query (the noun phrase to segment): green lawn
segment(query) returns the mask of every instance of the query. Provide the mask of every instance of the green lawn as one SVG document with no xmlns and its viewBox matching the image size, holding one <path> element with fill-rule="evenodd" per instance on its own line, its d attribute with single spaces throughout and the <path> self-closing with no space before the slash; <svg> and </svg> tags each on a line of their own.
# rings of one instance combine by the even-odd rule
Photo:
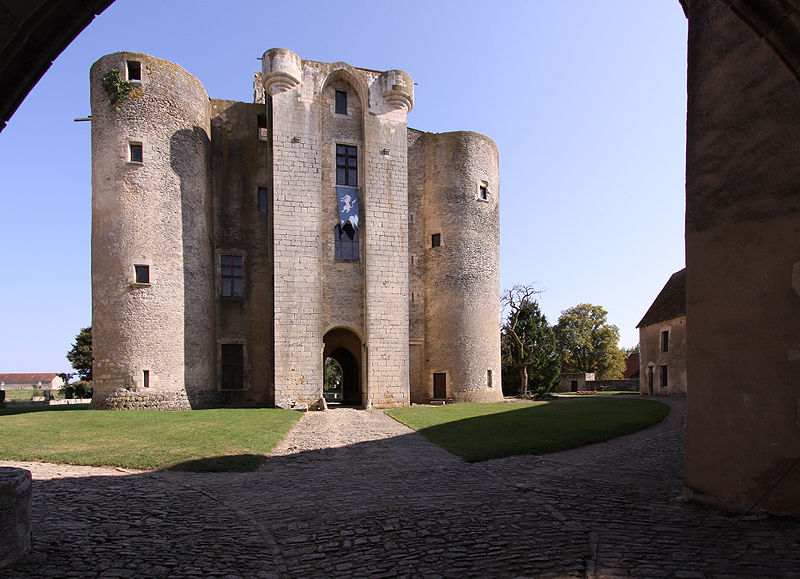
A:
<svg viewBox="0 0 800 579">
<path fill-rule="evenodd" d="M 263 457 L 277 445 L 301 416 L 300 412 L 277 409 L 222 409 L 169 412 L 143 410 L 127 411 L 101 411 L 72 406 L 62 406 L 40 409 L 7 408 L 0 411 L 0 460 L 30 460 L 87 465 L 110 465 L 139 469 L 176 468 L 195 471 L 246 471 L 255 469 L 263 462 Z"/>
<path fill-rule="evenodd" d="M 454 404 L 436 407 L 418 406 L 388 410 L 387 414 L 419 432 L 431 441 L 468 462 L 473 462 L 515 455 L 552 453 L 604 441 L 639 430 L 659 422 L 669 413 L 667 404 L 644 399 L 609 397 L 576 397 L 543 402 L 522 402 L 485 404 L 471 403 Z"/>
</svg>

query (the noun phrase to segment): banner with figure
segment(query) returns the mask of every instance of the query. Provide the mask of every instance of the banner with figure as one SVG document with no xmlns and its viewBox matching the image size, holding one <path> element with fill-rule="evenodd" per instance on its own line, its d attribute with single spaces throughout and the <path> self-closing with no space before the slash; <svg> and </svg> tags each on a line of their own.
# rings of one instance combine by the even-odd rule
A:
<svg viewBox="0 0 800 579">
<path fill-rule="evenodd" d="M 343 227 L 348 220 L 355 230 L 358 228 L 359 213 L 358 192 L 358 188 L 337 186 L 337 195 L 339 208 L 340 226 Z"/>
</svg>

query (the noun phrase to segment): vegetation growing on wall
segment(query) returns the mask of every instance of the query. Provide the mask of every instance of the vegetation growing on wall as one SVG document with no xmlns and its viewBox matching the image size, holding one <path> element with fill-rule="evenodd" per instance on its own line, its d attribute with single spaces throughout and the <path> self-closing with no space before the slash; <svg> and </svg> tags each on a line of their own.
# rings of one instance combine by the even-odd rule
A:
<svg viewBox="0 0 800 579">
<path fill-rule="evenodd" d="M 114 105 L 123 100 L 128 98 L 134 87 L 132 83 L 125 79 L 121 71 L 117 68 L 113 68 L 102 78 L 102 85 L 109 97 L 109 102 Z"/>
</svg>

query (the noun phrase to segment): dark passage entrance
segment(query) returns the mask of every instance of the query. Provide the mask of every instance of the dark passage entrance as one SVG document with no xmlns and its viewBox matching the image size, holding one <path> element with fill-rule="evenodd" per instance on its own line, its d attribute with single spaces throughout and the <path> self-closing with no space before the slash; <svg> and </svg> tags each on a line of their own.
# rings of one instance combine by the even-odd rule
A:
<svg viewBox="0 0 800 579">
<path fill-rule="evenodd" d="M 324 335 L 324 350 L 323 361 L 328 358 L 334 359 L 341 369 L 341 401 L 342 405 L 360 406 L 364 403 L 363 398 L 361 370 L 361 341 L 355 333 L 342 328 L 335 328 Z"/>
<path fill-rule="evenodd" d="M 434 383 L 433 388 L 433 399 L 446 399 L 446 373 L 433 373 L 433 380 Z"/>
</svg>

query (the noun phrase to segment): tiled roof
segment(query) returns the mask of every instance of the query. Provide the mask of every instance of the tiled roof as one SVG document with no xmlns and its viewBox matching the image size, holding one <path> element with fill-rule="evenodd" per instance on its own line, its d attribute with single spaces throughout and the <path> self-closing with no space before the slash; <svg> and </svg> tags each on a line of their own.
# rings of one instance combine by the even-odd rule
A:
<svg viewBox="0 0 800 579">
<path fill-rule="evenodd" d="M 623 379 L 629 379 L 640 372 L 640 352 L 632 352 L 626 359 L 626 368 L 623 375 Z"/>
<path fill-rule="evenodd" d="M 686 314 L 686 270 L 685 268 L 672 275 L 644 316 L 637 326 L 638 328 L 680 316 Z"/>
<path fill-rule="evenodd" d="M 12 383 L 29 382 L 50 382 L 59 375 L 56 373 L 12 373 L 8 374 L 0 374 L 0 382 Z"/>
</svg>

